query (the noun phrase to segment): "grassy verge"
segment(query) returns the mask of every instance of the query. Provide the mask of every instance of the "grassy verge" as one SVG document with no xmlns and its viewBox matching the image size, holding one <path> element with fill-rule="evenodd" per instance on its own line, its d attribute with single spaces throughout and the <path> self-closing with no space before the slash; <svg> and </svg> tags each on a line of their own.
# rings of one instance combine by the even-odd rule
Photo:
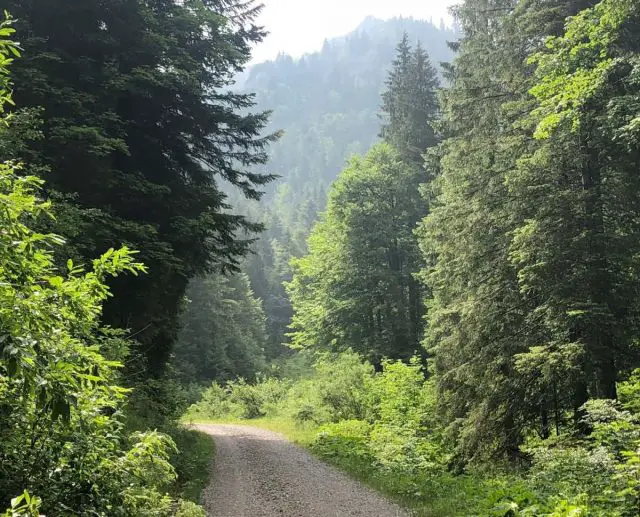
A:
<svg viewBox="0 0 640 517">
<path fill-rule="evenodd" d="M 445 517 L 483 515 L 484 508 L 493 506 L 497 498 L 506 491 L 514 490 L 514 480 L 499 476 L 456 476 L 446 473 L 435 475 L 407 474 L 382 469 L 361 458 L 344 456 L 339 454 L 327 455 L 319 454 L 311 447 L 319 428 L 311 424 L 301 426 L 284 417 L 265 417 L 251 420 L 241 419 L 207 420 L 199 419 L 186 423 L 247 425 L 280 433 L 292 442 L 310 450 L 317 457 L 343 471 L 353 478 L 372 488 L 411 511 L 418 517 Z"/>
<path fill-rule="evenodd" d="M 214 441 L 207 435 L 194 430 L 181 427 L 174 427 L 169 433 L 176 443 L 179 452 L 171 459 L 178 476 L 174 485 L 171 489 L 173 495 L 188 500 L 199 503 L 202 492 L 209 482 L 211 467 L 215 453 Z"/>
</svg>

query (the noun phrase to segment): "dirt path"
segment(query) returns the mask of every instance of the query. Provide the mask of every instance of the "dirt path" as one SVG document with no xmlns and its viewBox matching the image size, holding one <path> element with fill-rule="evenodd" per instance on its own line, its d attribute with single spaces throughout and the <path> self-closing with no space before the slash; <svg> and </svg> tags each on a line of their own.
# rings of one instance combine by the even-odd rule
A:
<svg viewBox="0 0 640 517">
<path fill-rule="evenodd" d="M 290 443 L 282 435 L 250 427 L 227 425 L 198 425 L 198 429 L 213 436 L 216 443 L 216 456 L 212 482 L 203 495 L 208 517 L 344 517 L 351 516 L 374 517 L 408 517 L 407 513 L 369 489 L 309 455 L 306 451 Z"/>
</svg>

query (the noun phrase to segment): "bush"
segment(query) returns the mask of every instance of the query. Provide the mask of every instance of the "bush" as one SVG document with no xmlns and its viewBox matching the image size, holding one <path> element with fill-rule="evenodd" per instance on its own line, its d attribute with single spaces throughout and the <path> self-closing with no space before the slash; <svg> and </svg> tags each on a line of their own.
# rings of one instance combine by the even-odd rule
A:
<svg viewBox="0 0 640 517">
<path fill-rule="evenodd" d="M 277 414 L 281 403 L 286 397 L 290 386 L 289 382 L 280 380 L 273 378 L 260 378 L 255 385 L 249 385 L 244 380 L 240 380 L 234 383 L 229 383 L 230 394 L 229 398 L 230 402 L 237 405 L 241 410 L 240 418 L 250 419 Z"/>
<path fill-rule="evenodd" d="M 181 501 L 178 507 L 176 512 L 175 517 L 206 517 L 206 514 L 202 508 L 196 504 L 190 501 Z"/>
<path fill-rule="evenodd" d="M 272 378 L 260 378 L 256 384 L 248 384 L 244 379 L 228 382 L 224 387 L 215 382 L 206 390 L 202 394 L 201 400 L 196 404 L 192 405 L 187 412 L 185 418 L 192 421 L 199 419 L 211 419 L 215 420 L 234 419 L 253 419 L 269 415 L 277 414 L 283 402 L 286 398 L 290 387 L 290 382 Z"/>
<path fill-rule="evenodd" d="M 236 403 L 230 401 L 230 389 L 228 384 L 226 388 L 216 382 L 215 382 L 202 393 L 200 401 L 190 407 L 186 415 L 189 420 L 206 419 L 221 419 L 233 417 L 237 418 L 242 412 L 242 408 Z"/>
<path fill-rule="evenodd" d="M 326 424 L 320 428 L 316 438 L 312 444 L 311 449 L 320 456 L 329 459 L 336 458 L 351 460 L 365 461 L 373 465 L 374 459 L 369 446 L 369 438 L 371 430 L 371 424 L 358 420 L 346 420 L 338 423 Z"/>
<path fill-rule="evenodd" d="M 289 416 L 298 422 L 313 422 L 319 424 L 353 419 L 359 420 L 367 418 L 370 406 L 367 385 L 374 373 L 373 367 L 369 363 L 363 362 L 359 355 L 353 352 L 345 352 L 335 356 L 327 355 L 320 356 L 315 365 L 313 373 L 309 379 L 296 383 L 288 395 L 287 410 Z"/>
<path fill-rule="evenodd" d="M 214 443 L 210 436 L 196 431 L 176 426 L 164 431 L 172 437 L 176 444 L 178 450 L 171 456 L 171 462 L 176 472 L 176 480 L 170 488 L 171 494 L 177 498 L 183 498 L 195 503 L 199 502 L 200 495 L 208 483 L 215 451 Z"/>
</svg>

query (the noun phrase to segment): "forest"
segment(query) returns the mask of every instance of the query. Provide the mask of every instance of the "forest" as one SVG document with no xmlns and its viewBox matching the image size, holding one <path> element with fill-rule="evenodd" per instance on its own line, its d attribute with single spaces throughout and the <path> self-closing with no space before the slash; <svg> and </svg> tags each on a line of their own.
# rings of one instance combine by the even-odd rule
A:
<svg viewBox="0 0 640 517">
<path fill-rule="evenodd" d="M 268 35 L 258 22 L 263 5 L 252 0 L 4 0 L 0 36 L 0 509 L 4 516 L 240 517 L 230 509 L 210 506 L 205 495 L 219 445 L 193 425 L 245 425 L 281 433 L 311 455 L 369 486 L 417 517 L 634 517 L 640 512 L 640 0 L 464 0 L 452 9 L 454 26 L 410 19 L 367 20 L 351 34 L 326 42 L 319 52 L 250 66 L 252 49 Z"/>
</svg>

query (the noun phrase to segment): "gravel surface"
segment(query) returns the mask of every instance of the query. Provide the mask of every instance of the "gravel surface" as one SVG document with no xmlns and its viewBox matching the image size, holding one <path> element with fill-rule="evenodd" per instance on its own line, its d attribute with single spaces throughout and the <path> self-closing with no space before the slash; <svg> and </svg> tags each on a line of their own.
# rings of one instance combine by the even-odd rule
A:
<svg viewBox="0 0 640 517">
<path fill-rule="evenodd" d="M 408 513 L 357 482 L 318 460 L 302 449 L 292 444 L 279 434 L 251 427 L 230 425 L 197 425 L 198 429 L 213 436 L 216 443 L 216 456 L 213 468 L 212 482 L 203 495 L 208 517 L 344 517 L 351 516 L 374 517 L 409 517 Z"/>
</svg>

